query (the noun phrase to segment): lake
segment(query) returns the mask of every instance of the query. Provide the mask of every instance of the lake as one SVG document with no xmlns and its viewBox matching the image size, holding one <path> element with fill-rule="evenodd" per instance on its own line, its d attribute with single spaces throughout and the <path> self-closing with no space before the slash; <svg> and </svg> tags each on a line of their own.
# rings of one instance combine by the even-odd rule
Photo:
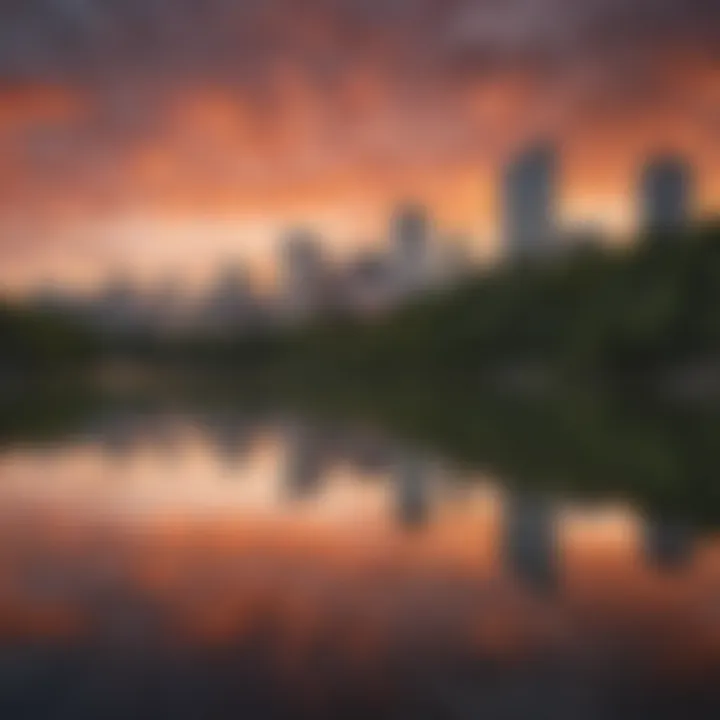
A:
<svg viewBox="0 0 720 720">
<path fill-rule="evenodd" d="M 241 402 L 216 407 L 169 404 L 147 407 L 99 407 L 39 432 L 15 431 L 0 445 L 0 717 L 5 718 L 554 718 L 720 718 L 720 533 L 714 523 L 655 511 L 638 493 L 623 493 L 609 476 L 607 492 L 580 493 L 542 483 L 517 482 L 493 463 L 449 453 L 445 446 L 398 435 L 367 419 L 317 417 L 281 407 L 244 409 Z"/>
</svg>

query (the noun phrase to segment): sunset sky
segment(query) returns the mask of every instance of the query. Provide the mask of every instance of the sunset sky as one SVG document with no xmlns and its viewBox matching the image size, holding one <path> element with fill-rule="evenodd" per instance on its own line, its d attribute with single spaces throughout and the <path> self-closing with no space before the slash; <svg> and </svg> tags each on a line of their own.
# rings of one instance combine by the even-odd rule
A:
<svg viewBox="0 0 720 720">
<path fill-rule="evenodd" d="M 498 171 L 511 153 L 538 136 L 556 138 L 563 153 L 563 217 L 568 223 L 597 218 L 615 230 L 631 227 L 637 166 L 646 153 L 670 148 L 686 154 L 696 168 L 698 212 L 720 211 L 720 4 L 715 0 L 0 0 L 0 283 L 12 290 L 50 280 L 88 286 L 119 270 L 150 279 L 174 274 L 194 281 L 208 276 L 219 262 L 241 257 L 267 277 L 282 229 L 298 223 L 319 229 L 334 253 L 383 241 L 388 214 L 395 203 L 409 198 L 427 203 L 441 232 L 468 235 L 479 254 L 492 254 L 496 237 L 495 188 Z"/>
</svg>

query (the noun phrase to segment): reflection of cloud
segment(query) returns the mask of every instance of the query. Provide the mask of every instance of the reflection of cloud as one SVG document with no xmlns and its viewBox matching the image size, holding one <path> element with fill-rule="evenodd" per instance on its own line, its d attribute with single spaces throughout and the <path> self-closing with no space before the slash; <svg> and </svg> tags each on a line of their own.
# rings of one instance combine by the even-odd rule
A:
<svg viewBox="0 0 720 720">
<path fill-rule="evenodd" d="M 714 616 L 698 616 L 698 598 L 704 598 L 719 568 L 718 538 L 698 539 L 697 556 L 666 574 L 651 563 L 644 552 L 641 517 L 628 507 L 561 507 L 512 496 L 483 476 L 481 483 L 450 487 L 459 479 L 433 464 L 404 457 L 400 477 L 355 466 L 350 451 L 369 447 L 332 427 L 325 447 L 341 457 L 306 503 L 289 506 L 282 501 L 284 435 L 268 420 L 252 434 L 242 466 L 229 478 L 214 429 L 246 428 L 235 412 L 222 416 L 137 416 L 128 459 L 119 468 L 98 443 L 79 439 L 39 453 L 30 447 L 0 453 L 0 639 L 47 644 L 62 651 L 69 638 L 92 650 L 150 653 L 170 642 L 174 653 L 251 649 L 271 661 L 275 680 L 328 677 L 313 664 L 320 654 L 338 672 L 361 678 L 365 694 L 370 676 L 389 666 L 400 672 L 427 669 L 429 678 L 467 661 L 487 678 L 488 662 L 500 667 L 552 652 L 556 667 L 580 677 L 577 648 L 589 648 L 590 676 L 601 666 L 628 678 L 625 668 L 675 669 L 679 657 L 688 678 L 701 669 L 720 667 L 720 642 Z M 407 503 L 410 519 L 424 518 L 423 532 L 406 533 L 387 517 L 397 500 Z M 550 579 L 554 591 L 539 598 L 533 590 Z M 508 572 L 508 560 L 532 585 L 516 581 Z M 171 447 L 174 461 L 169 464 L 161 449 Z M 234 674 L 243 666 L 232 652 Z M 123 423 L 107 423 L 110 428 L 128 430 Z M 431 499 L 432 516 L 423 516 Z"/>
<path fill-rule="evenodd" d="M 694 622 L 697 594 L 714 565 L 681 568 L 669 587 L 651 566 L 638 565 L 632 552 L 607 558 L 570 545 L 573 562 L 551 599 L 539 604 L 523 585 L 505 581 L 500 567 L 490 574 L 479 565 L 480 515 L 463 511 L 434 524 L 430 534 L 410 535 L 379 526 L 343 523 L 311 526 L 301 517 L 217 517 L 150 515 L 121 523 L 69 510 L 5 504 L 0 531 L 0 637 L 61 642 L 68 637 L 102 638 L 104 642 L 150 646 L 171 638 L 176 648 L 267 643 L 265 650 L 302 672 L 320 645 L 343 667 L 366 671 L 384 662 L 428 662 L 453 656 L 503 662 L 558 649 L 558 641 L 573 632 L 571 649 L 581 645 L 605 654 L 620 672 L 627 658 L 653 666 L 682 656 L 685 673 L 720 664 L 720 639 L 706 623 Z M 118 622 L 126 629 L 143 629 L 138 635 L 117 634 Z M 610 638 L 621 638 L 616 657 Z M 574 664 L 578 659 L 572 650 L 567 658 Z"/>
</svg>

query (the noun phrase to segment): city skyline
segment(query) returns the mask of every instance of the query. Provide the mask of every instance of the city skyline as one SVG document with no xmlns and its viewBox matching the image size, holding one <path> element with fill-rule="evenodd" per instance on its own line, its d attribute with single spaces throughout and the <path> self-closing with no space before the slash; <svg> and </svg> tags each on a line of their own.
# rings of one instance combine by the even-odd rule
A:
<svg viewBox="0 0 720 720">
<path fill-rule="evenodd" d="M 381 243 L 387 217 L 398 203 L 409 198 L 426 205 L 446 233 L 471 235 L 480 255 L 492 255 L 497 248 L 495 178 L 510 158 L 538 134 L 558 137 L 566 163 L 562 195 L 563 222 L 603 221 L 615 232 L 632 225 L 635 170 L 647 154 L 664 151 L 682 154 L 694 166 L 699 186 L 698 208 L 703 214 L 720 209 L 720 159 L 717 141 L 717 66 L 714 55 L 720 24 L 716 3 L 703 0 L 655 2 L 516 0 L 500 5 L 482 0 L 415 0 L 403 3 L 308 0 L 297 19 L 297 4 L 282 0 L 241 3 L 220 0 L 204 3 L 34 0 L 1 8 L 0 78 L 0 284 L 14 291 L 50 278 L 85 287 L 120 265 L 142 278 L 173 271 L 198 283 L 210 276 L 223 257 L 239 255 L 263 281 L 273 274 L 278 238 L 289 225 L 315 227 L 338 256 Z"/>
<path fill-rule="evenodd" d="M 202 287 L 193 287 L 185 277 L 165 274 L 144 285 L 131 275 L 117 270 L 88 294 L 48 282 L 32 289 L 27 298 L 35 307 L 68 313 L 104 331 L 196 332 L 218 336 L 234 331 L 254 331 L 311 321 L 324 316 L 368 317 L 389 311 L 407 301 L 434 290 L 450 287 L 481 269 L 481 262 L 472 237 L 450 235 L 439 228 L 430 208 L 414 201 L 397 204 L 387 219 L 381 245 L 371 251 L 360 248 L 342 259 L 328 251 L 328 239 L 311 226 L 287 228 L 280 236 L 276 260 L 276 278 L 272 287 L 258 283 L 245 263 L 229 257 L 215 267 L 213 277 Z M 562 224 L 562 199 L 558 190 L 565 173 L 564 157 L 556 145 L 546 140 L 532 143 L 513 156 L 497 178 L 498 205 L 502 219 L 496 263 L 556 257 L 586 245 L 607 245 L 615 240 L 607 223 Z M 705 219 L 698 211 L 695 167 L 682 155 L 661 153 L 646 157 L 637 169 L 633 195 L 635 224 L 634 242 L 643 241 L 649 236 L 662 238 Z"/>
<path fill-rule="evenodd" d="M 499 168 L 492 180 L 491 196 L 493 221 L 486 226 L 476 217 L 475 227 L 448 220 L 441 204 L 422 204 L 419 194 L 413 197 L 402 196 L 390 206 L 382 204 L 384 215 L 376 210 L 370 221 L 355 210 L 349 214 L 357 224 L 357 231 L 343 229 L 342 213 L 303 214 L 298 222 L 278 221 L 254 231 L 264 236 L 262 253 L 248 253 L 247 240 L 252 237 L 255 223 L 221 216 L 171 221 L 168 229 L 160 218 L 146 218 L 149 224 L 143 229 L 143 221 L 130 217 L 110 222 L 114 236 L 129 231 L 143 246 L 167 238 L 175 229 L 181 236 L 197 234 L 197 242 L 201 248 L 203 233 L 217 242 L 219 249 L 209 253 L 200 263 L 184 262 L 182 253 L 162 259 L 154 266 L 137 265 L 130 256 L 115 254 L 98 262 L 97 252 L 78 249 L 79 257 L 90 258 L 91 272 L 65 273 L 61 264 L 53 265 L 54 253 L 48 253 L 49 268 L 13 279 L 0 272 L 0 291 L 14 295 L 35 292 L 44 286 L 73 287 L 82 292 L 95 291 L 120 276 L 148 289 L 169 281 L 181 282 L 192 294 L 210 287 L 225 266 L 242 266 L 248 271 L 256 287 L 276 291 L 282 284 L 282 263 L 277 260 L 282 255 L 284 238 L 294 232 L 310 234 L 317 240 L 328 260 L 337 265 L 351 263 L 354 257 L 385 251 L 388 241 L 388 221 L 403 207 L 420 207 L 426 213 L 433 226 L 428 232 L 434 241 L 441 245 L 461 238 L 475 261 L 491 264 L 506 255 L 508 248 L 506 196 L 502 177 L 517 160 L 538 145 L 533 141 L 508 156 L 507 163 Z M 647 191 L 643 174 L 648 162 L 676 159 L 684 163 L 692 178 L 687 190 L 688 218 L 709 219 L 720 215 L 720 193 L 716 201 L 707 201 L 712 195 L 714 175 L 708 182 L 691 158 L 661 147 L 657 152 L 639 158 L 636 165 L 627 169 L 614 194 L 610 192 L 573 200 L 567 189 L 573 164 L 565 152 L 553 172 L 553 234 L 592 229 L 614 244 L 624 244 L 646 228 L 642 194 Z M 81 246 L 90 239 L 81 233 L 78 238 Z M 477 196 L 477 207 L 483 206 L 483 197 Z M 9 222 L 10 229 L 24 226 Z M 0 217 L 0 226 L 8 219 Z M 476 168 L 479 177 L 483 168 Z"/>
</svg>

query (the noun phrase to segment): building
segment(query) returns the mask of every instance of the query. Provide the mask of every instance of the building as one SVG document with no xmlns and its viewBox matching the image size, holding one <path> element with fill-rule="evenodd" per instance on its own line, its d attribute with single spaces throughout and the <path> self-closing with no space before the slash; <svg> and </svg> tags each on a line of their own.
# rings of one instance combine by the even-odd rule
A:
<svg viewBox="0 0 720 720">
<path fill-rule="evenodd" d="M 284 314 L 289 321 L 303 321 L 312 318 L 324 309 L 329 275 L 318 237 L 307 230 L 291 230 L 283 241 L 281 264 L 281 277 Z"/>
<path fill-rule="evenodd" d="M 670 232 L 679 230 L 686 226 L 691 216 L 692 173 L 689 165 L 680 157 L 669 155 L 661 155 L 650 159 L 645 165 L 641 174 L 639 193 L 639 210 L 642 232 Z"/>
<path fill-rule="evenodd" d="M 46 282 L 30 294 L 27 298 L 27 305 L 35 311 L 73 316 L 84 320 L 83 312 L 87 304 L 85 299 L 72 294 L 55 283 Z"/>
<path fill-rule="evenodd" d="M 143 297 L 139 289 L 133 282 L 128 274 L 118 272 L 112 276 L 97 298 L 93 301 L 89 320 L 91 325 L 109 335 L 121 335 L 147 331 L 148 320 Z"/>
<path fill-rule="evenodd" d="M 391 230 L 393 281 L 394 289 L 399 296 L 403 297 L 426 289 L 431 273 L 431 229 L 426 210 L 420 205 L 409 204 L 398 207 L 391 221 Z"/>
<path fill-rule="evenodd" d="M 557 232 L 555 215 L 556 209 L 556 153 L 551 145 L 536 145 L 523 152 L 510 163 L 505 172 L 503 186 L 502 213 L 505 249 L 510 258 L 542 255 L 553 248 Z"/>
<path fill-rule="evenodd" d="M 200 328 L 204 331 L 213 334 L 231 334 L 249 330 L 253 320 L 255 301 L 247 273 L 243 267 L 233 264 L 222 269 L 203 304 L 201 311 Z"/>
<path fill-rule="evenodd" d="M 172 275 L 167 275 L 158 282 L 148 293 L 145 305 L 148 322 L 156 334 L 161 337 L 181 334 L 189 329 L 193 318 L 193 310 L 189 296 L 185 292 L 184 283 L 180 277 Z"/>
<path fill-rule="evenodd" d="M 350 314 L 362 317 L 366 317 L 376 315 L 388 309 L 392 302 L 393 278 L 392 269 L 387 258 L 380 254 L 365 252 L 357 255 L 346 265 L 342 274 L 341 283 L 344 303 Z"/>
<path fill-rule="evenodd" d="M 471 275 L 475 267 L 475 263 L 472 253 L 470 240 L 465 236 L 453 234 L 446 236 L 437 248 L 433 274 L 435 284 L 441 287 L 449 287 L 462 281 Z"/>
</svg>

